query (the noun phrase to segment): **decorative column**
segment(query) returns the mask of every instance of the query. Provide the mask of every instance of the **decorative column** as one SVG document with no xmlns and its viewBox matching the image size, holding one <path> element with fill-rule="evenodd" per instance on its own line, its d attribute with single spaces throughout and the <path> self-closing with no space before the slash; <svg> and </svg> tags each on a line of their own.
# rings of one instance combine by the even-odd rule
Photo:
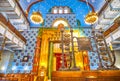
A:
<svg viewBox="0 0 120 81">
<path fill-rule="evenodd" d="M 42 39 L 38 36 L 36 39 L 36 45 L 34 57 L 33 63 L 33 67 L 31 75 L 31 77 L 30 81 L 34 81 L 35 77 L 33 76 L 36 76 L 38 73 L 39 64 L 40 54 L 39 56 L 40 52 L 41 40 Z"/>
<path fill-rule="evenodd" d="M 52 71 L 53 67 L 52 69 L 53 65 L 53 42 L 50 42 L 49 55 L 49 59 L 48 72 L 48 79 L 51 80 Z"/>
<path fill-rule="evenodd" d="M 34 58 L 33 64 L 33 68 L 32 73 L 37 75 L 39 64 L 40 54 L 39 56 L 40 52 L 41 40 L 41 38 L 39 37 L 37 37 L 36 45 Z"/>
<path fill-rule="evenodd" d="M 90 70 L 89 61 L 88 55 L 88 51 L 84 51 L 82 52 L 83 58 L 84 70 L 89 71 Z"/>
<path fill-rule="evenodd" d="M 62 52 L 62 67 L 61 65 L 60 70 L 65 70 L 64 57 L 64 43 L 63 36 L 64 28 L 61 28 L 61 40 Z"/>
<path fill-rule="evenodd" d="M 76 64 L 74 52 L 74 48 L 73 35 L 73 29 L 70 29 L 71 37 L 72 49 L 72 54 L 73 64 L 73 68 L 76 68 Z"/>
<path fill-rule="evenodd" d="M 39 63 L 39 67 L 38 76 L 46 76 L 47 71 L 46 73 L 47 70 L 48 64 L 48 55 L 49 43 L 49 39 L 48 41 L 49 37 L 49 31 L 45 31 L 45 29 L 42 34 L 41 48 L 40 55 Z M 43 71 L 44 68 L 44 73 Z"/>
<path fill-rule="evenodd" d="M 74 43 L 73 38 L 74 40 L 73 34 L 73 30 L 74 29 L 70 28 L 71 38 L 72 50 L 72 57 L 73 65 L 71 69 L 72 70 L 80 70 L 80 68 L 76 67 L 76 63 L 74 50 Z"/>
</svg>

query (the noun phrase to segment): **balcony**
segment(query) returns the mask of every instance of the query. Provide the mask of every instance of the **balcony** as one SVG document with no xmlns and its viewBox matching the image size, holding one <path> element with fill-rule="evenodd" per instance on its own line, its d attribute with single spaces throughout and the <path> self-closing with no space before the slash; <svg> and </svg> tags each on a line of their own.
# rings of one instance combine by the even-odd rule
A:
<svg viewBox="0 0 120 81">
<path fill-rule="evenodd" d="M 11 23 L 10 25 L 10 22 L 6 20 L 4 16 L 1 14 L 0 15 L 0 42 L 1 40 L 0 45 L 0 49 L 2 47 L 3 41 L 5 44 L 4 50 L 23 50 L 25 47 L 26 39 L 21 35 L 19 31 L 15 28 L 14 27 Z M 6 40 L 4 39 L 6 38 Z M 4 41 L 5 40 L 5 43 Z"/>
</svg>

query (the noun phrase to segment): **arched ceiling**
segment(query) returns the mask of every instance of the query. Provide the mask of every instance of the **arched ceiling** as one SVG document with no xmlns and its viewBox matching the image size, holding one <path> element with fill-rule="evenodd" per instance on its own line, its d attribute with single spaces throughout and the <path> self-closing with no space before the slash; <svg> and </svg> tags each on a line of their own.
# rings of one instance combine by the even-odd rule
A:
<svg viewBox="0 0 120 81">
<path fill-rule="evenodd" d="M 34 11 L 40 11 L 43 16 L 44 20 L 45 18 L 47 13 L 49 12 L 50 8 L 52 8 L 54 6 L 68 6 L 74 11 L 72 12 L 76 14 L 76 19 L 80 20 L 81 24 L 81 26 L 89 26 L 85 24 L 84 19 L 85 15 L 87 14 L 90 9 L 91 11 L 91 8 L 87 6 L 87 4 L 79 0 L 73 0 L 75 1 L 71 0 L 44 0 L 42 1 L 32 5 L 30 8 L 29 15 L 28 13 L 28 18 L 30 22 L 30 26 L 32 27 L 39 26 L 41 25 L 36 25 L 31 22 L 29 18 L 29 17 L 32 13 Z M 85 0 L 87 1 L 91 4 L 92 4 L 96 12 L 98 12 L 103 5 L 104 5 L 105 1 L 106 0 Z M 26 13 L 26 11 L 29 5 L 33 3 L 34 2 L 39 1 L 37 0 L 21 0 L 19 1 L 21 6 Z"/>
</svg>

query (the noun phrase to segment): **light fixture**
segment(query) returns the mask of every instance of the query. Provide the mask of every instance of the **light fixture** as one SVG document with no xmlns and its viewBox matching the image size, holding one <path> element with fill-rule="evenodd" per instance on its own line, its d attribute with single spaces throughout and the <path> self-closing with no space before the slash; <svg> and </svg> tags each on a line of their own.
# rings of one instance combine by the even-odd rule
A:
<svg viewBox="0 0 120 81">
<path fill-rule="evenodd" d="M 16 70 L 16 66 L 14 66 L 13 65 L 12 70 Z"/>
<path fill-rule="evenodd" d="M 1 69 L 3 71 L 6 69 L 5 66 L 2 66 Z"/>
<path fill-rule="evenodd" d="M 39 12 L 33 12 L 31 16 L 30 17 L 31 20 L 34 24 L 38 24 L 43 23 L 43 19 L 41 13 Z"/>
<path fill-rule="evenodd" d="M 98 20 L 98 16 L 96 12 L 89 12 L 85 17 L 85 23 L 88 24 L 93 24 Z"/>
<path fill-rule="evenodd" d="M 97 76 L 88 76 L 85 78 L 97 78 Z"/>
<path fill-rule="evenodd" d="M 26 66 L 25 65 L 24 70 L 29 70 L 28 66 Z"/>
<path fill-rule="evenodd" d="M 86 0 L 86 2 L 89 12 L 85 17 L 85 23 L 88 24 L 94 24 L 98 19 L 98 15 L 97 14 L 94 10 L 93 6 L 87 1 L 89 0 Z M 92 8 L 92 11 L 90 11 L 89 6 L 93 7 Z"/>
<path fill-rule="evenodd" d="M 40 76 L 45 76 L 46 72 L 46 70 L 44 66 L 41 66 L 40 71 Z"/>
</svg>

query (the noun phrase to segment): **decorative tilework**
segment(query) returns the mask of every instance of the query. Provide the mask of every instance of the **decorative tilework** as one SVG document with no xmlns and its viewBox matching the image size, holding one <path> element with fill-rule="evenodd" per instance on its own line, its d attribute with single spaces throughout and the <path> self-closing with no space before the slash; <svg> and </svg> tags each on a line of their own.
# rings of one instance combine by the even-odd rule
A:
<svg viewBox="0 0 120 81">
<path fill-rule="evenodd" d="M 92 38 L 92 32 L 91 34 L 92 30 L 91 28 L 85 28 L 81 31 L 83 32 L 83 36 L 84 36 L 91 38 L 91 40 L 91 43 L 93 51 L 89 51 L 88 53 L 89 53 L 90 67 L 91 70 L 96 70 L 97 69 L 99 64 L 98 53 L 96 51 L 96 47 L 94 39 L 92 39 L 91 36 Z"/>
<path fill-rule="evenodd" d="M 9 67 L 7 71 L 9 73 L 18 73 L 16 72 L 23 73 L 29 73 L 32 69 L 32 65 L 34 54 L 35 49 L 36 37 L 38 33 L 38 31 L 35 31 L 31 29 L 27 31 L 25 31 L 21 34 L 27 39 L 26 48 L 25 50 L 21 51 L 15 51 L 14 57 L 12 62 L 10 63 L 8 67 Z M 94 51 L 90 51 L 88 52 L 89 56 L 90 64 L 90 68 L 91 70 L 95 70 L 97 69 L 99 65 L 99 61 L 97 52 L 96 51 L 96 47 L 94 39 L 91 39 L 91 43 L 93 50 Z M 90 28 L 83 28 L 80 33 L 82 33 L 80 34 L 87 37 L 91 37 L 92 35 L 91 31 L 93 30 Z M 22 62 L 22 60 L 24 56 L 29 56 L 29 58 L 28 62 Z M 15 65 L 16 69 L 12 70 L 12 69 Z M 26 70 L 26 66 L 27 68 L 29 70 Z"/>
<path fill-rule="evenodd" d="M 47 14 L 46 17 L 45 23 L 45 27 L 51 27 L 54 20 L 58 18 L 63 18 L 67 20 L 71 27 L 76 27 L 77 26 L 75 14 Z"/>
<path fill-rule="evenodd" d="M 36 36 L 38 35 L 38 31 L 35 30 L 31 28 L 32 29 L 27 30 L 23 32 L 22 31 L 22 35 L 26 38 L 27 41 L 25 50 L 21 51 L 22 50 L 16 51 L 15 52 L 14 57 L 11 63 L 11 66 L 7 66 L 9 67 L 7 71 L 7 73 L 29 73 L 32 69 L 32 65 L 34 54 L 35 48 L 34 50 L 36 43 Z M 24 56 L 28 56 L 29 58 L 29 60 L 25 62 L 22 61 Z M 12 70 L 14 66 L 15 67 L 17 67 L 13 70 Z"/>
</svg>

